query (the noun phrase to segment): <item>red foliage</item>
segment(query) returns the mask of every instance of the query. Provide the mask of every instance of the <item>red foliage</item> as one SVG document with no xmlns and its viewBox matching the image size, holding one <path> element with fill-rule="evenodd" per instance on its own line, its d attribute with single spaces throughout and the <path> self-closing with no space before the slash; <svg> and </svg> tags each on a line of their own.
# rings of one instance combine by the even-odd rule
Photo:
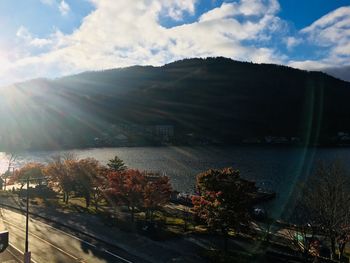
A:
<svg viewBox="0 0 350 263">
<path fill-rule="evenodd" d="M 144 208 L 149 212 L 165 204 L 169 200 L 171 192 L 171 187 L 168 176 L 148 176 L 146 173 L 136 170 L 129 169 L 124 171 L 110 171 L 108 174 L 108 186 L 105 192 L 111 202 L 117 205 L 124 205 L 128 206 L 133 216 L 134 210 L 136 208 Z"/>
<path fill-rule="evenodd" d="M 144 207 L 147 209 L 153 210 L 165 204 L 169 201 L 172 189 L 171 187 L 169 178 L 166 176 L 157 176 L 155 177 L 149 177 L 146 184 L 144 188 Z"/>
<path fill-rule="evenodd" d="M 143 188 L 146 183 L 145 176 L 141 171 L 129 169 L 124 171 L 114 172 L 110 172 L 108 175 L 108 187 L 106 193 L 109 198 L 113 203 L 123 205 L 127 205 L 132 212 L 136 207 L 142 206 L 143 200 Z"/>
<path fill-rule="evenodd" d="M 18 170 L 15 170 L 11 177 L 10 176 L 9 184 L 12 184 L 16 182 L 21 184 L 21 188 L 23 187 L 26 182 L 26 179 L 29 178 L 31 183 L 34 183 L 41 184 L 45 177 L 43 173 L 44 165 L 43 165 L 39 163 L 31 162 L 32 163 L 28 163 L 24 166 Z"/>
<path fill-rule="evenodd" d="M 252 200 L 251 193 L 255 192 L 256 190 L 255 184 L 240 178 L 239 171 L 229 168 L 219 170 L 209 170 L 197 176 L 197 189 L 200 195 L 192 197 L 193 209 L 197 217 L 207 224 L 209 228 L 220 229 L 227 232 L 227 227 L 235 228 L 239 227 L 240 223 L 245 223 L 249 221 L 249 212 L 252 206 Z"/>
</svg>

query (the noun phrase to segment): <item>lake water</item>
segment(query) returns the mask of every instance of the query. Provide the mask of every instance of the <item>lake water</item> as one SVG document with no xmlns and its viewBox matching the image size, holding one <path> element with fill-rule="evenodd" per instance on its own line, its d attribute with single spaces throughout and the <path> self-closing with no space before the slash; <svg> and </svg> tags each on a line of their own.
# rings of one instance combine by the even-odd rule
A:
<svg viewBox="0 0 350 263">
<path fill-rule="evenodd" d="M 152 171 L 158 171 L 167 174 L 171 179 L 173 187 L 179 191 L 188 192 L 192 192 L 194 188 L 196 175 L 201 172 L 211 168 L 233 167 L 239 169 L 242 177 L 257 181 L 257 184 L 266 188 L 276 191 L 278 196 L 272 205 L 273 214 L 277 216 L 283 212 L 294 191 L 298 189 L 299 181 L 304 179 L 312 170 L 315 163 L 319 160 L 331 160 L 337 158 L 342 159 L 345 165 L 350 166 L 350 149 L 346 148 L 310 148 L 306 149 L 300 148 L 278 147 L 250 147 L 234 146 L 232 147 L 158 147 L 106 148 L 75 150 L 69 151 L 74 153 L 79 158 L 93 157 L 105 164 L 116 155 L 123 159 L 128 167 Z M 43 152 L 27 152 L 18 155 L 15 164 L 17 168 L 28 162 L 45 162 L 49 161 L 51 156 L 59 154 L 60 152 Z M 8 156 L 5 154 L 0 154 L 0 171 L 3 172 L 7 170 L 8 162 Z"/>
</svg>

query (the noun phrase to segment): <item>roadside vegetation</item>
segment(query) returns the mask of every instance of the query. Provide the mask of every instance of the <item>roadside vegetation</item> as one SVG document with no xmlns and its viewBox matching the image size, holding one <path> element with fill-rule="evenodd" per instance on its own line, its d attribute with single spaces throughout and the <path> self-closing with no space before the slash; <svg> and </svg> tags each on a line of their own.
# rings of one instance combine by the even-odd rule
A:
<svg viewBox="0 0 350 263">
<path fill-rule="evenodd" d="M 179 199 L 167 176 L 129 168 L 117 156 L 104 165 L 93 158 L 79 159 L 70 154 L 53 157 L 48 164 L 29 163 L 17 170 L 9 171 L 3 176 L 7 181 L 7 191 L 1 191 L 0 199 L 16 198 L 23 201 L 28 193 L 30 200 L 30 205 L 67 213 L 93 214 L 101 218 L 106 226 L 119 228 L 125 231 L 137 232 L 156 240 L 162 240 L 173 237 L 195 236 L 200 239 L 210 239 L 215 246 L 198 252 L 210 262 L 249 262 L 258 258 L 260 262 L 273 262 L 280 260 L 291 260 L 295 262 L 340 262 L 348 262 L 349 251 L 347 247 L 350 235 L 350 177 L 342 162 L 321 163 L 303 184 L 297 196 L 292 215 L 283 221 L 270 218 L 267 212 L 257 209 L 260 203 L 259 190 L 254 182 L 241 178 L 239 171 L 232 168 L 211 169 L 197 175 L 196 193 Z M 29 179 L 30 187 L 27 193 L 26 184 Z"/>
</svg>

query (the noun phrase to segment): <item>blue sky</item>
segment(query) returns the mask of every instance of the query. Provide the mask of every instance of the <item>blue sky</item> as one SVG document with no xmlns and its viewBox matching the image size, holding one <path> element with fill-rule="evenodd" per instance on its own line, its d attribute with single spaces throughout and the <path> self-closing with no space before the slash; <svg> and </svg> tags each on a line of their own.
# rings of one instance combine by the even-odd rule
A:
<svg viewBox="0 0 350 263">
<path fill-rule="evenodd" d="M 344 66 L 350 64 L 350 0 L 234 0 L 228 1 L 216 0 L 39 0 L 0 0 L 0 62 L 2 66 L 0 73 L 4 78 L 0 81 L 0 85 L 40 77 L 52 78 L 88 70 L 96 70 L 142 64 L 161 65 L 179 59 L 190 57 L 224 56 L 239 60 L 251 61 L 259 63 L 277 63 L 305 69 L 322 69 L 327 67 Z"/>
</svg>

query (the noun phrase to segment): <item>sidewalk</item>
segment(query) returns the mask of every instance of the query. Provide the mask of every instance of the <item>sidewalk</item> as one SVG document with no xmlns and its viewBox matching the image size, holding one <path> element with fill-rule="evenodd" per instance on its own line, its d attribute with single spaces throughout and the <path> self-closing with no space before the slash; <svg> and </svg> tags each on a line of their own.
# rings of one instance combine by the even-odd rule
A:
<svg viewBox="0 0 350 263">
<path fill-rule="evenodd" d="M 14 263 L 21 262 L 6 250 L 4 252 L 0 254 L 0 262 L 5 263 Z"/>
<path fill-rule="evenodd" d="M 204 260 L 198 256 L 198 251 L 202 248 L 197 243 L 187 238 L 175 238 L 158 242 L 137 234 L 123 231 L 115 227 L 106 226 L 104 222 L 99 217 L 90 214 L 74 212 L 67 213 L 54 209 L 40 207 L 32 205 L 30 207 L 30 212 L 69 228 L 74 229 L 85 234 L 96 237 L 106 243 L 119 247 L 127 252 L 147 261 L 152 262 L 185 262 L 192 263 L 201 262 Z M 17 208 L 21 208 L 19 201 L 14 198 L 6 198 L 4 197 L 0 199 L 0 203 Z"/>
<path fill-rule="evenodd" d="M 23 262 L 23 254 L 15 248 L 9 245 L 9 246 L 4 252 L 0 253 L 0 262 L 3 263 L 19 263 Z"/>
<path fill-rule="evenodd" d="M 9 252 L 6 251 L 0 254 L 0 262 L 5 263 L 14 263 L 21 262 L 14 257 L 14 256 L 9 253 Z"/>
</svg>

